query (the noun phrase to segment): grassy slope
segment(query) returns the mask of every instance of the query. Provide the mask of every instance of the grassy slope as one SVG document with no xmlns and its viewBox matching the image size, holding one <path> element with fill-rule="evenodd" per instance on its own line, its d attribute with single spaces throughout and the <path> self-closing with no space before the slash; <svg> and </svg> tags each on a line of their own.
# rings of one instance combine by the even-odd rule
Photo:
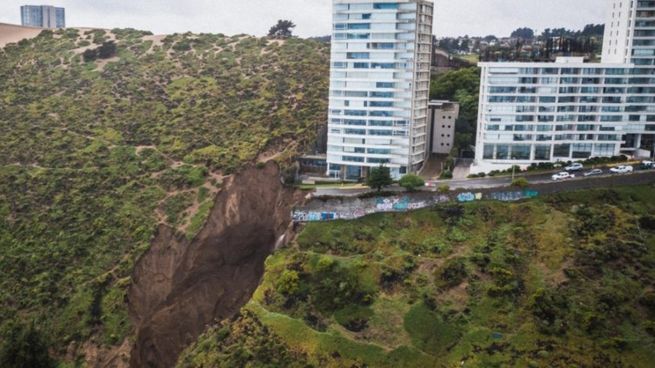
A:
<svg viewBox="0 0 655 368">
<path fill-rule="evenodd" d="M 397 214 L 373 215 L 357 221 L 310 224 L 299 235 L 296 247 L 278 252 L 267 260 L 265 279 L 244 313 L 268 327 L 265 336 L 280 340 L 288 354 L 301 354 L 305 366 L 326 367 L 460 367 L 462 361 L 466 367 L 648 367 L 655 359 L 655 290 L 655 217 L 647 217 L 654 211 L 655 186 L 579 192 L 512 204 L 484 202 Z M 221 362 L 239 357 L 241 366 L 278 366 L 264 362 L 279 353 L 237 349 L 225 342 L 240 338 L 240 331 L 223 329 L 222 335 L 211 330 L 179 360 L 182 367 L 216 366 L 228 367 Z"/>
<path fill-rule="evenodd" d="M 191 237 L 201 228 L 224 176 L 262 155 L 281 152 L 277 160 L 285 160 L 314 143 L 317 125 L 325 122 L 329 49 L 325 45 L 305 40 L 273 41 L 244 36 L 227 37 L 222 35 L 173 35 L 162 39 L 131 30 L 81 32 L 71 29 L 55 33 L 43 32 L 39 37 L 0 49 L 0 291 L 0 329 L 10 319 L 35 320 L 57 350 L 97 333 L 100 343 L 117 344 L 131 331 L 124 300 L 134 260 L 148 247 L 157 223 L 168 223 Z M 119 46 L 116 58 L 84 63 L 81 53 L 113 38 Z"/>
</svg>

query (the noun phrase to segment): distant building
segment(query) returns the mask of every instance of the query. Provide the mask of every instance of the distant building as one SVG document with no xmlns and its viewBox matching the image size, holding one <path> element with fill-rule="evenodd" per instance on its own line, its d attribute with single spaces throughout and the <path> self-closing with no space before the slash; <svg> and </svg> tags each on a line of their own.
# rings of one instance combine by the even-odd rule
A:
<svg viewBox="0 0 655 368">
<path fill-rule="evenodd" d="M 369 169 L 384 165 L 389 168 L 394 178 L 399 178 L 408 173 L 418 172 L 423 166 L 427 152 L 427 107 L 429 95 L 433 13 L 433 2 L 424 0 L 333 0 L 333 26 L 331 64 L 327 159 L 329 176 L 351 179 L 358 179 L 367 176 Z"/>
<path fill-rule="evenodd" d="M 65 28 L 65 9 L 57 7 L 42 5 L 38 6 L 26 5 L 21 7 L 21 22 L 23 26 L 37 27 L 42 28 L 50 29 Z"/>
<path fill-rule="evenodd" d="M 430 133 L 429 152 L 437 154 L 449 154 L 454 147 L 455 131 L 455 123 L 459 116 L 460 107 L 458 103 L 449 101 L 434 100 L 429 102 L 428 106 L 429 110 L 429 129 Z"/>
</svg>

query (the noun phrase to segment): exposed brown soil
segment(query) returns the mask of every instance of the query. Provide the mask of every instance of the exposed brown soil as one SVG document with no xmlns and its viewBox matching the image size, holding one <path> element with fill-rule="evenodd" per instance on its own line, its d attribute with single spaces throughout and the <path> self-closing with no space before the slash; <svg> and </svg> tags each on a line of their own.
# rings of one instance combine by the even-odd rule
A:
<svg viewBox="0 0 655 368">
<path fill-rule="evenodd" d="M 188 241 L 166 226 L 160 226 L 151 248 L 138 262 L 133 275 L 133 284 L 128 294 L 131 317 L 136 328 L 136 340 L 131 353 L 130 367 L 173 367 L 181 351 L 196 339 L 212 322 L 231 317 L 248 301 L 260 282 L 264 269 L 264 261 L 282 237 L 291 238 L 289 231 L 291 208 L 299 196 L 292 190 L 282 186 L 277 165 L 270 163 L 261 169 L 250 168 L 226 180 L 222 190 L 217 196 L 215 205 L 204 228 L 193 241 Z"/>
<path fill-rule="evenodd" d="M 24 39 L 28 39 L 33 38 L 37 36 L 42 32 L 42 28 L 26 27 L 15 25 L 0 23 L 0 48 L 1 48 L 10 43 L 15 43 L 20 41 Z"/>
</svg>

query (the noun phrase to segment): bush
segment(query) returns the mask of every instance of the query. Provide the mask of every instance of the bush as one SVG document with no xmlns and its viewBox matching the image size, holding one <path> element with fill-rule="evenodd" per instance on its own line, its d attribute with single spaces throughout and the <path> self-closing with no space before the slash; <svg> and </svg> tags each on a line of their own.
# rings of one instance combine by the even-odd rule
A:
<svg viewBox="0 0 655 368">
<path fill-rule="evenodd" d="M 117 47 L 115 43 L 112 41 L 107 41 L 109 42 L 104 42 L 97 50 L 97 54 L 100 59 L 107 59 L 115 56 L 117 51 Z"/>
<path fill-rule="evenodd" d="M 440 275 L 440 279 L 445 282 L 447 287 L 454 287 L 462 283 L 467 276 L 468 275 L 464 261 L 461 259 L 454 259 L 456 260 L 449 261 L 441 272 Z"/>
<path fill-rule="evenodd" d="M 350 331 L 355 332 L 360 332 L 367 328 L 369 319 L 373 316 L 373 311 L 369 307 L 365 307 L 354 305 L 350 305 L 334 313 L 334 317 L 338 323 Z"/>
<path fill-rule="evenodd" d="M 299 288 L 299 276 L 298 272 L 291 270 L 285 270 L 281 275 L 276 284 L 276 288 L 279 293 L 287 296 L 295 294 Z"/>
<path fill-rule="evenodd" d="M 443 184 L 438 187 L 438 192 L 442 194 L 446 194 L 450 192 L 450 187 L 448 186 L 449 185 Z"/>
<path fill-rule="evenodd" d="M 3 333 L 3 344 L 0 350 L 0 367 L 9 368 L 21 368 L 25 367 L 36 368 L 48 368 L 55 367 L 54 361 L 50 358 L 47 346 L 39 332 L 33 325 L 26 327 L 14 322 L 8 329 L 7 333 Z"/>
<path fill-rule="evenodd" d="M 440 178 L 442 180 L 448 180 L 453 178 L 453 175 L 451 171 L 449 170 L 445 170 L 441 173 Z"/>
<path fill-rule="evenodd" d="M 512 186 L 521 188 L 525 188 L 529 186 L 529 181 L 525 178 L 517 178 L 512 182 Z"/>
<path fill-rule="evenodd" d="M 642 229 L 649 230 L 655 230 L 655 216 L 651 215 L 647 215 L 649 216 L 644 216 L 640 218 L 639 222 Z"/>
<path fill-rule="evenodd" d="M 420 177 L 416 175 L 410 174 L 408 174 L 401 178 L 399 182 L 400 186 L 404 188 L 408 191 L 414 191 L 419 188 L 425 186 L 425 181 Z"/>
<path fill-rule="evenodd" d="M 85 62 L 90 62 L 95 61 L 98 57 L 98 55 L 97 50 L 93 49 L 86 49 L 83 54 L 83 58 Z"/>
</svg>

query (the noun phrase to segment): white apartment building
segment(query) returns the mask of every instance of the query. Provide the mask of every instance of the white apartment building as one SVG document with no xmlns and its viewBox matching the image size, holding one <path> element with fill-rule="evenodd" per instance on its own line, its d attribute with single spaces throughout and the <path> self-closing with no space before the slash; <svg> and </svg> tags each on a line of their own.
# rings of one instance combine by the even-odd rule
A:
<svg viewBox="0 0 655 368">
<path fill-rule="evenodd" d="M 347 179 L 357 179 L 366 177 L 370 168 L 383 165 L 389 168 L 393 177 L 398 178 L 407 173 L 420 171 L 427 155 L 427 130 L 433 14 L 433 3 L 426 0 L 333 0 L 333 17 L 327 159 L 329 176 Z"/>
<path fill-rule="evenodd" d="M 584 63 L 582 58 L 560 58 L 554 63 L 479 63 L 482 71 L 475 164 L 472 169 L 474 173 L 507 168 L 513 165 L 525 166 L 533 163 L 583 160 L 593 157 L 604 157 L 622 154 L 650 157 L 655 151 L 655 1 L 621 0 L 608 0 L 610 10 L 606 27 L 601 63 Z"/>
</svg>

